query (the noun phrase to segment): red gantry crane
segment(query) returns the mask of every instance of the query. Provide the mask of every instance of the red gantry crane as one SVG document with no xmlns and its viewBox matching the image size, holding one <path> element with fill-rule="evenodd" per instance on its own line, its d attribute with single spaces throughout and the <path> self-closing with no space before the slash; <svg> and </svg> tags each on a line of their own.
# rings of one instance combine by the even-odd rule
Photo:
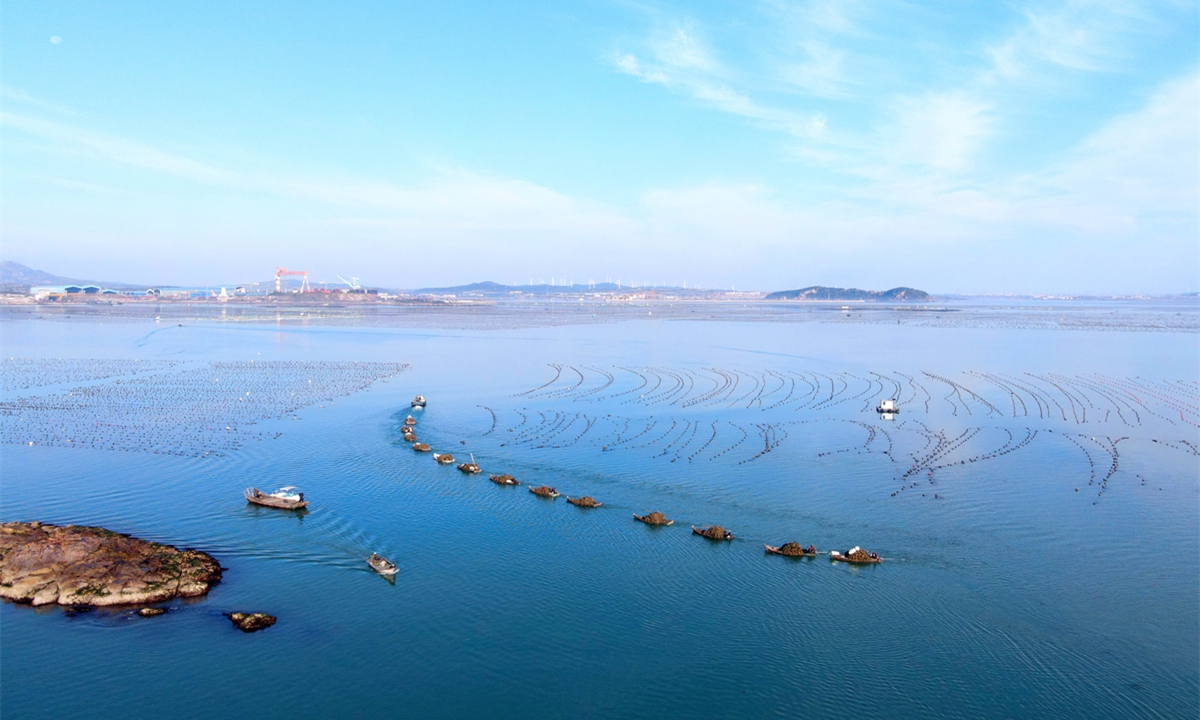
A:
<svg viewBox="0 0 1200 720">
<path fill-rule="evenodd" d="M 284 276 L 302 276 L 302 279 L 300 292 L 309 292 L 308 274 L 306 270 L 288 270 L 287 268 L 279 267 L 275 271 L 276 293 L 282 292 L 282 282 Z"/>
</svg>

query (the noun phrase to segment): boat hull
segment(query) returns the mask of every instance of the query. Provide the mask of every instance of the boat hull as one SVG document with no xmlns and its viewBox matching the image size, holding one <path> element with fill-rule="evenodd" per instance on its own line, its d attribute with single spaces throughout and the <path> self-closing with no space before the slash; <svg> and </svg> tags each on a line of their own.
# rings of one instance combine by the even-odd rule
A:
<svg viewBox="0 0 1200 720">
<path fill-rule="evenodd" d="M 691 526 L 693 533 L 706 539 L 716 541 L 729 541 L 733 539 L 732 533 L 726 532 L 725 536 L 721 538 L 714 538 L 705 534 L 705 530 L 701 530 L 695 526 Z"/>
<path fill-rule="evenodd" d="M 308 501 L 304 500 L 290 500 L 269 496 L 256 491 L 247 490 L 245 496 L 248 502 L 256 505 L 278 509 L 289 510 L 296 510 L 304 508 L 308 505 Z"/>
<path fill-rule="evenodd" d="M 378 563 L 368 560 L 368 564 L 372 570 L 385 577 L 393 577 L 398 571 L 398 569 L 395 565 Z"/>
<path fill-rule="evenodd" d="M 849 564 L 878 564 L 882 561 L 880 558 L 876 558 L 864 560 L 859 560 L 851 559 L 847 556 L 836 552 L 831 552 L 830 557 L 831 561 L 838 562 L 843 562 Z"/>
<path fill-rule="evenodd" d="M 781 547 L 771 546 L 764 544 L 764 547 L 767 553 L 788 557 L 814 557 L 819 553 L 805 551 L 798 554 L 792 554 L 783 552 Z"/>
<path fill-rule="evenodd" d="M 636 514 L 633 514 L 633 518 L 638 521 L 651 526 L 660 527 L 672 526 L 674 521 L 669 519 L 664 522 L 654 522 L 646 519 L 646 516 L 640 516 Z"/>
</svg>

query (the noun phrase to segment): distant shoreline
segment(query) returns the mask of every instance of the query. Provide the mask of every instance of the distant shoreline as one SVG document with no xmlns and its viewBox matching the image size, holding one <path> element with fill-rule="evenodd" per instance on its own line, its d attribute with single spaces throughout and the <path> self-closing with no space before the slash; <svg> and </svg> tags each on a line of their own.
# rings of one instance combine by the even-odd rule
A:
<svg viewBox="0 0 1200 720">
<path fill-rule="evenodd" d="M 60 322 L 93 321 L 145 323 L 165 327 L 201 323 L 213 323 L 303 328 L 309 326 L 491 330 L 634 322 L 700 322 L 859 324 L 930 328 L 978 328 L 1200 333 L 1200 304 L 1192 298 L 1116 301 L 1021 299 L 1006 298 L 1000 301 L 940 299 L 932 303 L 892 303 L 888 302 L 642 299 L 581 301 L 577 298 L 502 300 L 477 299 L 345 301 L 328 299 L 321 303 L 278 299 L 181 300 L 173 301 L 131 299 L 54 302 L 35 302 L 27 297 L 16 303 L 0 301 L 0 322 L 38 320 Z"/>
</svg>

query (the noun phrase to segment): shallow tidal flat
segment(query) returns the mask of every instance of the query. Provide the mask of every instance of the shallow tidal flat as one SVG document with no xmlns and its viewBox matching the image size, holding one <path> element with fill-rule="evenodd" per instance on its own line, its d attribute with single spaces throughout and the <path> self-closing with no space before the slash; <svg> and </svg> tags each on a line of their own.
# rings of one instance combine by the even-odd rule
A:
<svg viewBox="0 0 1200 720">
<path fill-rule="evenodd" d="M 0 319 L 122 323 L 154 321 L 159 332 L 173 332 L 175 328 L 198 323 L 315 327 L 501 330 L 623 323 L 648 319 L 699 322 L 764 323 L 858 325 L 901 325 L 909 327 L 1088 331 L 1200 333 L 1200 305 L 1195 297 L 1160 299 L 1084 301 L 980 298 L 938 299 L 930 303 L 836 302 L 653 300 L 603 300 L 575 295 L 556 295 L 542 299 L 502 300 L 469 299 L 465 302 L 318 302 L 290 298 L 268 301 L 107 302 L 23 305 L 0 305 Z"/>
<path fill-rule="evenodd" d="M 81 615 L 9 604 L 0 606 L 4 714 L 107 717 L 137 698 L 147 712 L 305 717 L 339 715 L 538 716 L 1107 717 L 1189 717 L 1200 700 L 1197 533 L 1200 400 L 1194 333 L 1167 329 L 1040 329 L 1036 319 L 984 327 L 868 323 L 836 316 L 825 322 L 654 320 L 508 329 L 399 328 L 382 324 L 201 322 L 179 328 L 137 319 L 5 320 L 5 393 L 0 407 L 1 519 L 88 524 L 211 553 L 229 570 L 204 599 L 179 602 L 152 623 L 101 610 Z M 416 392 L 430 398 L 414 432 L 435 451 L 477 460 L 484 473 L 471 477 L 412 450 L 399 431 Z M 766 555 L 762 546 L 794 541 L 826 551 L 861 546 L 885 559 L 875 567 Z M 299 485 L 312 505 L 301 515 L 249 506 L 240 493 L 250 486 Z M 236 632 L 221 614 L 249 606 L 281 617 L 268 633 Z M 377 551 L 401 566 L 393 586 L 371 572 L 364 560 Z M 245 677 L 302 688 L 295 695 L 263 697 Z M 714 523 L 732 531 L 735 540 L 715 543 L 691 533 Z M 656 510 L 676 522 L 653 528 L 631 518 Z M 898 400 L 900 412 L 887 419 L 874 410 L 882 398 Z M 512 473 L 524 486 L 489 483 L 489 473 Z M 526 492 L 539 484 L 563 494 L 555 501 Z M 597 509 L 569 506 L 567 497 L 593 496 Z M 80 691 L 49 693 L 49 676 Z M 85 658 L 112 657 L 101 669 Z"/>
</svg>

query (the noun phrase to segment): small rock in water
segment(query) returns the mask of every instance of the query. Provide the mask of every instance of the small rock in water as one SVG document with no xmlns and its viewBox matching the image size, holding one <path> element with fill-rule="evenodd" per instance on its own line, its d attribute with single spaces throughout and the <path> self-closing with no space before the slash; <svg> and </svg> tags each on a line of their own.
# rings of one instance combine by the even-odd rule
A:
<svg viewBox="0 0 1200 720">
<path fill-rule="evenodd" d="M 161 615 L 167 612 L 165 608 L 145 607 L 138 610 L 137 614 L 142 617 L 153 617 Z"/>
<path fill-rule="evenodd" d="M 277 617 L 263 613 L 247 613 L 235 612 L 225 614 L 237 628 L 247 633 L 257 631 L 269 627 L 275 624 Z"/>
</svg>

